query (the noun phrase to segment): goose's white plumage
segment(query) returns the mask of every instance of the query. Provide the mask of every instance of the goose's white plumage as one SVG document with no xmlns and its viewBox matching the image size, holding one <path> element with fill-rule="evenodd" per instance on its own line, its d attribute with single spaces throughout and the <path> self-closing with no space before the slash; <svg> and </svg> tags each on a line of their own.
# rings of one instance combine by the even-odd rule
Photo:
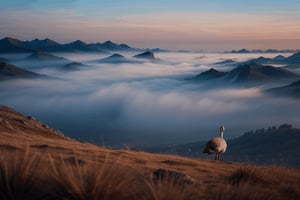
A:
<svg viewBox="0 0 300 200">
<path fill-rule="evenodd" d="M 215 154 L 215 160 L 220 160 L 220 155 L 226 151 L 227 145 L 227 144 L 223 136 L 223 134 L 225 130 L 224 126 L 221 126 L 220 129 L 220 137 L 216 137 L 211 139 L 207 144 L 204 150 L 203 149 L 203 153 L 214 154 Z"/>
</svg>

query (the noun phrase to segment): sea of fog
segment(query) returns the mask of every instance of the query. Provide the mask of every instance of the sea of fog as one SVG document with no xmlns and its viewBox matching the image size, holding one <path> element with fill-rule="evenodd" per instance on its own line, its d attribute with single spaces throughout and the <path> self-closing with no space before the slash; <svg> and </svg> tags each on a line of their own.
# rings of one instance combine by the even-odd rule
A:
<svg viewBox="0 0 300 200">
<path fill-rule="evenodd" d="M 32 116 L 59 130 L 68 136 L 80 140 L 113 147 L 125 145 L 138 147 L 165 144 L 184 143 L 205 140 L 218 135 L 219 126 L 224 125 L 226 129 L 225 138 L 231 138 L 236 137 L 250 130 L 288 123 L 300 128 L 300 107 L 297 100 L 285 98 L 277 98 L 266 96 L 263 91 L 269 88 L 286 84 L 287 83 L 278 83 L 254 87 L 248 87 L 228 85 L 221 87 L 185 80 L 213 67 L 218 70 L 229 71 L 233 67 L 229 65 L 218 65 L 212 64 L 227 59 L 242 61 L 261 56 L 273 57 L 279 54 L 216 54 L 194 53 L 156 53 L 155 57 L 160 60 L 153 62 L 149 62 L 125 64 L 101 64 L 92 61 L 109 56 L 100 54 L 54 54 L 87 65 L 80 70 L 63 70 L 53 67 L 39 67 L 39 65 L 24 62 L 20 56 L 10 55 L 0 55 L 10 60 L 18 66 L 53 77 L 49 79 L 13 80 L 0 82 L 0 104 L 9 106 L 24 114 Z M 137 52 L 122 52 L 124 56 L 130 57 Z"/>
</svg>

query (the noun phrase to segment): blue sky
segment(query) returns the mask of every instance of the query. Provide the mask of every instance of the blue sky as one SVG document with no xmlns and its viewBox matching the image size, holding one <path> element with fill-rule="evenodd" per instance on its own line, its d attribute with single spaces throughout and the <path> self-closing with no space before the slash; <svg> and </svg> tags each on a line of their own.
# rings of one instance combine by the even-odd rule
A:
<svg viewBox="0 0 300 200">
<path fill-rule="evenodd" d="M 176 49 L 227 49 L 243 47 L 254 48 L 294 48 L 299 47 L 300 35 L 300 0 L 282 0 L 264 1 L 254 0 L 250 1 L 234 0 L 187 0 L 183 1 L 175 0 L 155 0 L 149 1 L 129 0 L 31 0 L 1 0 L 0 5 L 0 37 L 8 36 L 28 39 L 49 37 L 60 42 L 67 42 L 77 39 L 89 42 L 112 40 L 142 47 L 156 47 Z"/>
</svg>

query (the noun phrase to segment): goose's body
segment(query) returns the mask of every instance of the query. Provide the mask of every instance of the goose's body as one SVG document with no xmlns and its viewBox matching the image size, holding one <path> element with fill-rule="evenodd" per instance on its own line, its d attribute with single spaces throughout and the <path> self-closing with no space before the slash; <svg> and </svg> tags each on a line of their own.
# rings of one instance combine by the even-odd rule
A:
<svg viewBox="0 0 300 200">
<path fill-rule="evenodd" d="M 220 129 L 220 137 L 216 137 L 211 139 L 207 144 L 204 150 L 203 149 L 203 153 L 213 154 L 217 155 L 215 157 L 215 160 L 220 160 L 220 155 L 226 151 L 227 145 L 227 144 L 224 138 L 223 139 L 223 134 L 225 130 L 226 129 L 222 126 Z"/>
</svg>

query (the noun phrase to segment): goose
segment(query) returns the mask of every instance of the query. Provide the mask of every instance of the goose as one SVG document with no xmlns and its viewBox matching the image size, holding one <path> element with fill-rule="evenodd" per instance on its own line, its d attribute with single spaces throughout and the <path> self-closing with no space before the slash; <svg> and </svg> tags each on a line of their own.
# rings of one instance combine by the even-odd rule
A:
<svg viewBox="0 0 300 200">
<path fill-rule="evenodd" d="M 227 144 L 224 138 L 223 137 L 224 132 L 226 127 L 222 126 L 220 128 L 220 137 L 216 137 L 211 139 L 207 144 L 204 150 L 203 149 L 203 153 L 214 154 L 215 154 L 215 160 L 220 160 L 220 155 L 226 151 L 227 145 Z"/>
</svg>

